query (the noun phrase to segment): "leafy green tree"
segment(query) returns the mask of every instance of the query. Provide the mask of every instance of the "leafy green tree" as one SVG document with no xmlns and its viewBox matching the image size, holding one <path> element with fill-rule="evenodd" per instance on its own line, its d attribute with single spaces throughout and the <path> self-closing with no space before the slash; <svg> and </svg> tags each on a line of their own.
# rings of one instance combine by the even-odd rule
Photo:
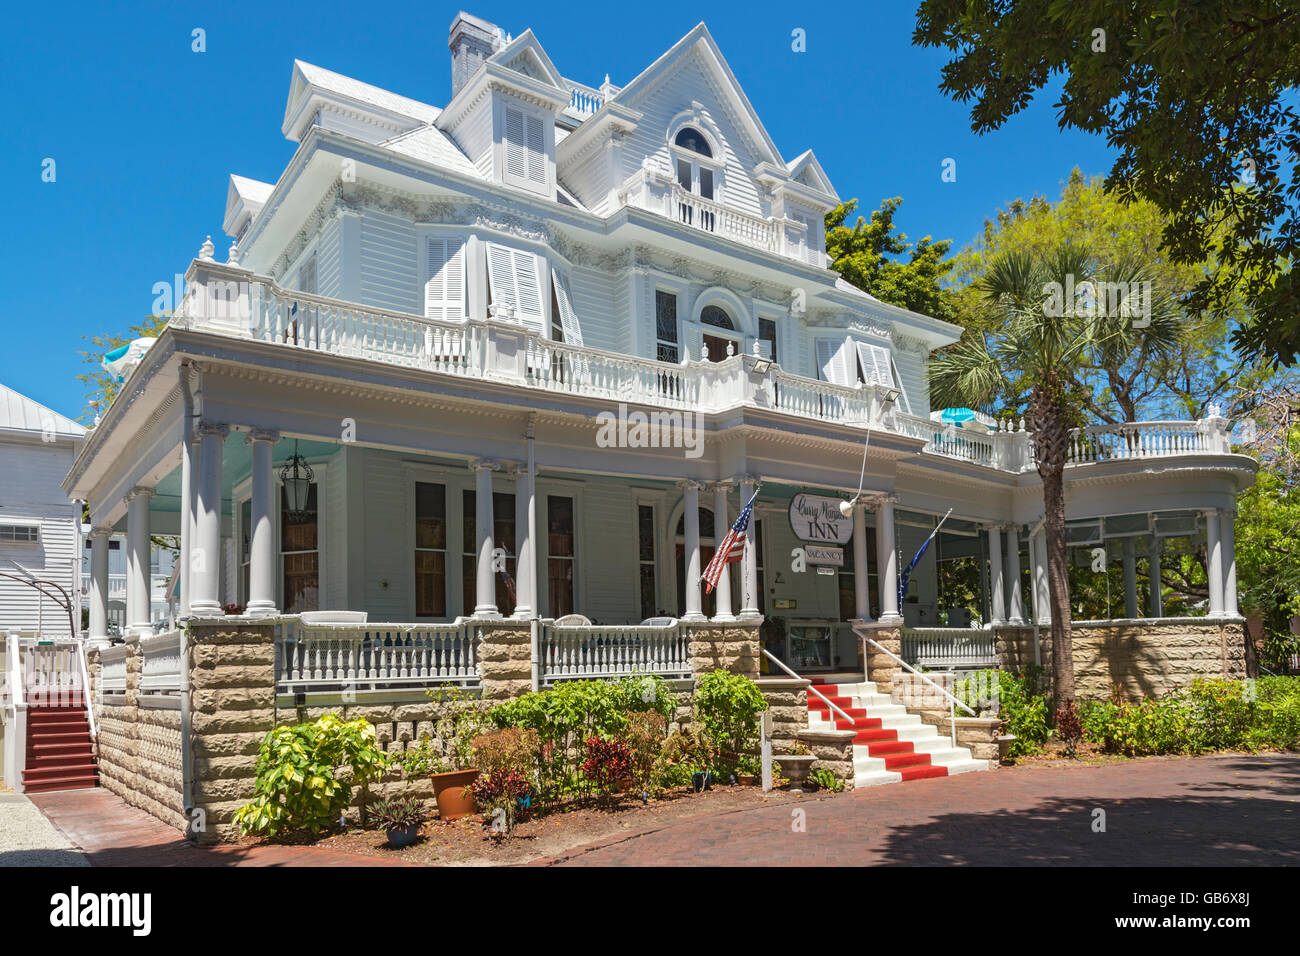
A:
<svg viewBox="0 0 1300 956">
<path fill-rule="evenodd" d="M 91 348 L 80 353 L 85 371 L 76 377 L 89 388 L 81 420 L 92 422 L 107 410 L 118 392 L 120 385 L 110 373 L 102 367 L 101 360 L 105 354 L 138 338 L 147 337 L 157 337 L 165 327 L 170 317 L 166 315 L 150 316 L 130 327 L 124 335 L 102 334 L 89 337 Z"/>
<path fill-rule="evenodd" d="M 841 204 L 825 217 L 827 254 L 831 259 L 831 268 L 841 274 L 846 281 L 884 302 L 947 321 L 955 321 L 956 315 L 950 295 L 941 284 L 953 265 L 947 257 L 952 240 L 933 241 L 928 235 L 914 244 L 908 243 L 906 234 L 895 231 L 894 215 L 902 201 L 901 196 L 884 200 L 868 221 L 859 215 L 853 229 L 844 224 L 857 206 L 857 198 Z"/>
<path fill-rule="evenodd" d="M 934 358 L 930 365 L 931 395 L 937 405 L 989 406 L 997 397 L 1016 389 L 1027 392 L 1027 422 L 1043 487 L 1054 676 L 1054 710 L 1058 711 L 1074 697 L 1068 557 L 1064 518 L 1063 475 L 1071 428 L 1082 423 L 1080 407 L 1071 387 L 1073 371 L 1099 357 L 1133 348 L 1139 335 L 1160 339 L 1178 334 L 1166 300 L 1151 303 L 1167 311 L 1151 314 L 1146 328 L 1135 328 L 1124 301 L 1096 294 L 1107 283 L 1150 281 L 1140 269 L 1127 264 L 1118 273 L 1102 273 L 1087 248 L 1067 241 L 1036 257 L 1022 252 L 1007 253 L 992 261 L 976 284 L 985 297 L 1000 308 L 1003 321 L 985 330 L 977 330 Z M 1072 299 L 1065 290 L 1079 290 Z"/>
<path fill-rule="evenodd" d="M 995 130 L 1028 105 L 1036 92 L 1062 78 L 1061 95 L 1055 105 L 1060 127 L 1104 134 L 1118 153 L 1106 187 L 1124 200 L 1146 199 L 1170 217 L 1160 241 L 1173 263 L 1213 265 L 1188 301 L 1195 311 L 1230 311 L 1239 296 L 1253 318 L 1233 333 L 1244 353 L 1291 365 L 1300 349 L 1300 278 L 1291 266 L 1300 251 L 1300 150 L 1300 117 L 1293 104 L 1300 79 L 1300 7 L 1288 0 L 1085 0 L 1018 0 L 996 3 L 965 0 L 921 0 L 912 42 L 952 52 L 953 58 L 942 68 L 940 90 L 960 102 L 971 102 L 971 128 L 979 133 Z"/>
<path fill-rule="evenodd" d="M 961 323 L 972 329 L 988 329 L 1001 321 L 998 305 L 987 300 L 974 283 L 1003 254 L 1017 251 L 1043 257 L 1065 236 L 1088 247 L 1101 274 L 1121 274 L 1129 263 L 1139 263 L 1152 282 L 1153 295 L 1169 301 L 1160 309 L 1178 322 L 1184 332 L 1173 339 L 1138 335 L 1132 343 L 1097 354 L 1070 372 L 1070 386 L 1091 417 L 1101 422 L 1203 418 L 1213 403 L 1232 419 L 1249 412 L 1256 389 L 1269 382 L 1298 376 L 1234 354 L 1230 341 L 1230 323 L 1244 320 L 1244 309 L 1238 305 L 1231 313 L 1192 313 L 1174 306 L 1190 294 L 1205 272 L 1204 264 L 1175 264 L 1160 249 L 1160 236 L 1170 220 L 1152 203 L 1140 200 L 1126 203 L 1104 189 L 1100 177 L 1087 178 L 1076 168 L 1062 187 L 1060 198 L 1052 203 L 1042 197 L 1015 201 L 986 223 L 982 236 L 957 254 L 950 280 Z M 1024 394 L 1003 395 L 1002 405 L 1013 408 L 1023 402 Z"/>
</svg>

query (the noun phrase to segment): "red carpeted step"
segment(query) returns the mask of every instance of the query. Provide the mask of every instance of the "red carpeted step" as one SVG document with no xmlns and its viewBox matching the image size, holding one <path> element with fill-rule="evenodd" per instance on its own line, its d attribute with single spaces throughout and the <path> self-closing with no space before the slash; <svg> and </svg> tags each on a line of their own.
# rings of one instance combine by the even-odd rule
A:
<svg viewBox="0 0 1300 956">
<path fill-rule="evenodd" d="M 66 790 L 94 788 L 98 786 L 98 779 L 97 774 L 81 774 L 51 779 L 30 783 L 24 781 L 24 790 L 28 793 L 42 793 Z"/>
<path fill-rule="evenodd" d="M 835 719 L 834 723 L 836 730 L 846 730 L 850 729 L 860 731 L 865 730 L 882 729 L 882 720 L 878 718 L 855 717 L 852 722 L 837 718 Z"/>
<path fill-rule="evenodd" d="M 926 753 L 895 753 L 884 756 L 886 770 L 898 771 L 905 767 L 926 766 L 931 765 L 930 756 Z"/>
<path fill-rule="evenodd" d="M 865 745 L 874 744 L 880 744 L 897 741 L 897 733 L 893 730 L 881 728 L 860 730 L 856 733 L 854 739 L 855 744 Z"/>
<path fill-rule="evenodd" d="M 904 782 L 909 780 L 939 777 L 944 777 L 948 775 L 946 767 L 942 766 L 925 765 L 900 768 L 896 772 L 900 773 Z"/>
<path fill-rule="evenodd" d="M 868 754 L 873 757 L 881 757 L 892 754 L 909 754 L 913 752 L 913 744 L 909 741 L 900 741 L 896 739 L 883 740 L 867 742 Z M 865 733 L 873 733 L 869 731 Z"/>
<path fill-rule="evenodd" d="M 98 775 L 88 717 L 84 709 L 65 699 L 52 706 L 34 706 L 28 712 L 26 750 L 26 765 L 22 773 L 23 790 L 38 793 L 62 790 L 98 787 Z"/>
</svg>

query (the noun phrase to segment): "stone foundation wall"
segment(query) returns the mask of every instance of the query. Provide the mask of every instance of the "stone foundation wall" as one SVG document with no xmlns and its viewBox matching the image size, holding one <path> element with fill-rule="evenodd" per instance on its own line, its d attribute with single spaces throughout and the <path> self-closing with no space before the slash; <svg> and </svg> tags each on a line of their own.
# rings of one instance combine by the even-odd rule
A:
<svg viewBox="0 0 1300 956">
<path fill-rule="evenodd" d="M 1238 619 L 1182 618 L 1075 625 L 1071 628 L 1076 691 L 1078 699 L 1106 699 L 1117 687 L 1128 700 L 1164 695 L 1199 678 L 1246 678 L 1246 631 L 1244 622 Z M 1001 668 L 1018 672 L 1035 662 L 1033 627 L 1006 627 L 995 629 L 996 657 Z M 1039 655 L 1046 677 L 1050 682 L 1052 662 L 1050 628 L 1039 627 Z"/>
<path fill-rule="evenodd" d="M 804 679 L 765 677 L 755 680 L 768 703 L 768 712 L 771 717 L 772 729 L 771 736 L 774 753 L 788 752 L 788 748 L 797 740 L 800 732 L 808 728 L 809 722 L 807 701 L 809 681 Z"/>
<path fill-rule="evenodd" d="M 855 733 L 850 730 L 815 730 L 805 729 L 798 732 L 798 738 L 816 758 L 809 770 L 828 769 L 845 782 L 845 789 L 852 789 L 854 784 L 853 751 Z"/>
<path fill-rule="evenodd" d="M 759 677 L 759 654 L 758 625 L 745 623 L 721 624 L 717 623 L 681 624 L 687 634 L 689 655 L 693 673 L 696 677 L 717 669 L 721 669 L 753 678 Z"/>
<path fill-rule="evenodd" d="M 129 804 L 141 808 L 172 826 L 183 829 L 185 824 L 182 793 L 180 717 L 177 698 L 140 694 L 140 679 L 143 662 L 136 641 L 127 642 L 125 693 L 104 698 L 99 697 L 99 649 L 93 649 L 87 654 L 92 704 L 96 709 L 98 736 L 95 749 L 101 785 Z"/>
<path fill-rule="evenodd" d="M 867 642 L 859 641 L 860 649 L 865 643 L 866 665 L 866 672 L 870 681 L 876 684 L 880 693 L 888 693 L 893 684 L 894 676 L 899 673 L 906 673 L 895 660 Z M 899 628 L 881 628 L 872 630 L 871 637 L 889 652 L 897 657 L 901 657 L 901 637 Z"/>
</svg>

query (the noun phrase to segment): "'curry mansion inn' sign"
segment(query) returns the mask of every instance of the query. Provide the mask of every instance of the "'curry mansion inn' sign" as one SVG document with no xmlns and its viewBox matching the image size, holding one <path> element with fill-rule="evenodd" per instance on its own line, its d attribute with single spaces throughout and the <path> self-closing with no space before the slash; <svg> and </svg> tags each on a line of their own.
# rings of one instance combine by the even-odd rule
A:
<svg viewBox="0 0 1300 956">
<path fill-rule="evenodd" d="M 809 545 L 806 549 L 809 564 L 829 564 L 842 565 L 843 553 L 841 546 L 851 540 L 853 529 L 852 518 L 842 514 L 839 509 L 840 500 L 836 498 L 804 494 L 798 494 L 791 501 L 789 512 L 790 523 L 794 534 Z M 835 547 L 814 547 L 819 544 Z"/>
</svg>

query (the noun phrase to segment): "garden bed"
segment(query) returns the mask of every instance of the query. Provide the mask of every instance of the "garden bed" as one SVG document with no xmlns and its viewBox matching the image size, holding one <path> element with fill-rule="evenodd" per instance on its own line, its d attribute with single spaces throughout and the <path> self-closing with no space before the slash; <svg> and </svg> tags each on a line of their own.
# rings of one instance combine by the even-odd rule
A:
<svg viewBox="0 0 1300 956">
<path fill-rule="evenodd" d="M 431 821 L 422 825 L 420 842 L 401 850 L 389 849 L 383 831 L 354 829 L 308 841 L 302 838 L 285 842 L 308 843 L 320 847 L 421 865 L 469 866 L 516 865 L 558 855 L 574 848 L 605 839 L 668 826 L 697 817 L 739 811 L 803 800 L 815 801 L 838 796 L 825 791 L 805 795 L 777 789 L 765 794 L 759 786 L 719 785 L 701 794 L 679 789 L 645 802 L 626 794 L 608 808 L 589 803 L 568 803 L 518 822 L 509 836 L 494 836 L 490 825 L 477 815 L 450 822 Z M 268 841 L 245 839 L 244 845 L 256 845 Z"/>
</svg>

